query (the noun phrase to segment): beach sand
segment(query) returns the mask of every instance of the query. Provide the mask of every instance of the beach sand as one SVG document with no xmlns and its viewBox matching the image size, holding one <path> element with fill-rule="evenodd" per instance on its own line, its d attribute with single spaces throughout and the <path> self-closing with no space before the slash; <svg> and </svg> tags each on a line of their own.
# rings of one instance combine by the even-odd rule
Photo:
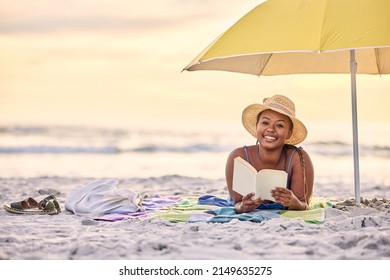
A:
<svg viewBox="0 0 390 280">
<path fill-rule="evenodd" d="M 390 201 L 385 199 L 376 199 L 364 200 L 359 206 L 355 205 L 353 199 L 346 199 L 338 202 L 334 208 L 326 208 L 325 213 L 325 222 L 321 224 L 309 224 L 300 219 L 277 218 L 259 223 L 235 220 L 226 223 L 186 222 L 174 223 L 159 219 L 129 219 L 113 222 L 101 221 L 76 215 L 64 209 L 65 198 L 68 192 L 77 185 L 85 184 L 97 178 L 40 177 L 36 178 L 4 178 L 0 180 L 0 201 L 4 204 L 30 197 L 38 199 L 54 193 L 58 198 L 63 211 L 57 215 L 34 215 L 12 214 L 2 209 L 0 213 L 1 222 L 0 233 L 0 259 L 7 260 L 149 260 L 227 260 L 231 259 L 294 260 L 355 260 L 390 259 Z M 221 195 L 227 194 L 222 181 L 174 176 L 143 179 L 132 178 L 119 180 L 118 188 L 129 188 L 145 196 L 153 194 L 185 196 L 206 194 Z"/>
</svg>

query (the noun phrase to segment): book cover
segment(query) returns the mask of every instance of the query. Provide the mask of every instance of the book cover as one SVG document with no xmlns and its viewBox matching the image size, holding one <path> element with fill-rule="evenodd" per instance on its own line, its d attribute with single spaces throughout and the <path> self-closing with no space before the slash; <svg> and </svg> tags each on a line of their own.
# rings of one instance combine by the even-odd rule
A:
<svg viewBox="0 0 390 280">
<path fill-rule="evenodd" d="M 255 194 L 251 199 L 256 199 L 260 197 L 263 200 L 276 201 L 271 195 L 270 191 L 276 187 L 286 187 L 287 183 L 287 172 L 282 170 L 266 169 L 260 170 L 259 172 L 251 165 L 241 157 L 237 157 L 234 159 L 233 182 L 233 190 L 244 196 L 253 191 Z"/>
</svg>

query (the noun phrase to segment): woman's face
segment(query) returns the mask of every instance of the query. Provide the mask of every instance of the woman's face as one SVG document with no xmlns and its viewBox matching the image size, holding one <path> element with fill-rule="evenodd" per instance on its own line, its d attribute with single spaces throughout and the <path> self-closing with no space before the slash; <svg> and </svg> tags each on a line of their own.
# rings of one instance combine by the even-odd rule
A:
<svg viewBox="0 0 390 280">
<path fill-rule="evenodd" d="M 265 147 L 274 148 L 282 146 L 287 139 L 291 136 L 292 132 L 292 123 L 290 118 L 285 115 L 279 113 L 272 110 L 264 110 L 260 115 L 256 126 L 257 130 L 257 137 L 259 144 Z"/>
</svg>

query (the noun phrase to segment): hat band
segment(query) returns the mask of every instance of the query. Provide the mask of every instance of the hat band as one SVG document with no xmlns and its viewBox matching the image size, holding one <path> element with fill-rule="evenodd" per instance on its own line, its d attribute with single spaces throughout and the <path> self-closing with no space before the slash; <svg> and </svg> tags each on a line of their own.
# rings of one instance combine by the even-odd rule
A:
<svg viewBox="0 0 390 280">
<path fill-rule="evenodd" d="M 296 115 L 293 113 L 291 113 L 291 111 L 284 107 L 279 105 L 280 104 L 270 103 L 272 104 L 268 104 L 267 106 L 273 108 L 278 109 L 282 111 L 287 115 L 295 117 L 294 116 Z"/>
</svg>

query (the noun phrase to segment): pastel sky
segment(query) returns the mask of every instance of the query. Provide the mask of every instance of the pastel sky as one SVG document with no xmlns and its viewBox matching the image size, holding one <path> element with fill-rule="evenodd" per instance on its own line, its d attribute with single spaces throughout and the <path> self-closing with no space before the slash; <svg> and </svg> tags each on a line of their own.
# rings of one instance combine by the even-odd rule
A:
<svg viewBox="0 0 390 280">
<path fill-rule="evenodd" d="M 263 98 L 276 94 L 286 94 L 296 103 L 298 117 L 312 122 L 321 121 L 351 122 L 350 75 L 298 75 L 259 77 L 243 74 L 213 71 L 180 72 L 184 67 L 213 40 L 242 16 L 263 1 L 238 0 L 155 0 L 151 1 L 125 0 L 0 0 L 0 124 L 38 123 L 75 124 L 82 123 L 126 125 L 133 122 L 141 123 L 149 121 L 164 123 L 174 120 L 207 122 L 213 120 L 239 121 L 243 107 L 252 103 L 261 102 Z M 359 121 L 389 123 L 390 119 L 388 107 L 390 103 L 390 75 L 378 76 L 358 75 L 357 82 Z"/>
</svg>

